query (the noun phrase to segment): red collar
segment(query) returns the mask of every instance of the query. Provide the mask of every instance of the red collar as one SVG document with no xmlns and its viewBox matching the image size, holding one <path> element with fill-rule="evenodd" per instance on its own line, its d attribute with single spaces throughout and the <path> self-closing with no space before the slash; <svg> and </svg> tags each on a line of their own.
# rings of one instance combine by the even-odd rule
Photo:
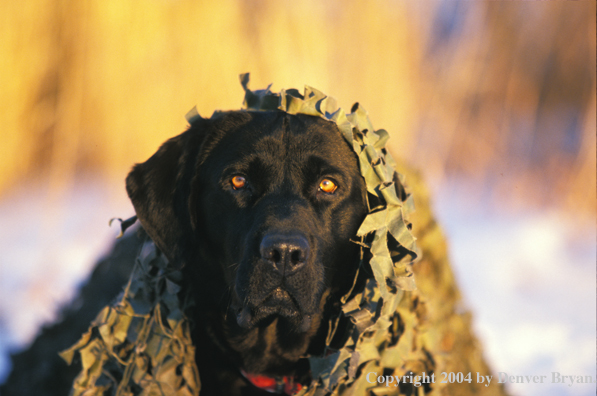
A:
<svg viewBox="0 0 597 396">
<path fill-rule="evenodd" d="M 280 394 L 293 395 L 297 393 L 302 389 L 302 385 L 296 381 L 294 377 L 287 376 L 274 378 L 263 375 L 257 375 L 248 373 L 243 370 L 240 370 L 241 374 L 256 387 L 268 392 Z"/>
</svg>

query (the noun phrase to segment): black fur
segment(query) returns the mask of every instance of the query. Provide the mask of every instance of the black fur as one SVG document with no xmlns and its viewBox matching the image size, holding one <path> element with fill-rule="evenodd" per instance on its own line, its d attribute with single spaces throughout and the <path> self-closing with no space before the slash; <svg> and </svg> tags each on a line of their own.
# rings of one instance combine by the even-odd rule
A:
<svg viewBox="0 0 597 396">
<path fill-rule="evenodd" d="M 168 141 L 146 162 L 135 166 L 127 179 L 127 189 L 142 226 L 174 265 L 184 267 L 186 287 L 193 291 L 197 305 L 193 316 L 198 363 L 202 384 L 202 395 L 221 394 L 261 394 L 240 375 L 241 369 L 251 373 L 278 376 L 292 375 L 308 380 L 308 366 L 305 355 L 322 353 L 328 318 L 339 305 L 339 298 L 351 285 L 358 262 L 358 246 L 350 241 L 366 214 L 365 185 L 360 173 L 356 156 L 334 123 L 316 117 L 275 112 L 228 112 L 215 119 L 199 120 L 186 132 Z M 317 188 L 324 177 L 331 180 L 339 187 L 332 195 Z M 247 184 L 237 190 L 230 181 L 236 175 L 244 177 Z"/>
</svg>

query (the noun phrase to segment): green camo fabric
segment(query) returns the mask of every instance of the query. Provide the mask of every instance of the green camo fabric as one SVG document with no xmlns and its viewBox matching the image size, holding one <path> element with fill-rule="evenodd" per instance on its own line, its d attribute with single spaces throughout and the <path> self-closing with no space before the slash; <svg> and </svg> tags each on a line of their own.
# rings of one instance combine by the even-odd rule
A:
<svg viewBox="0 0 597 396">
<path fill-rule="evenodd" d="M 301 95 L 295 88 L 272 93 L 269 88 L 253 91 L 249 89 L 249 74 L 243 74 L 239 77 L 245 91 L 244 106 L 245 111 L 280 111 L 317 116 L 336 123 L 340 131 L 358 156 L 361 174 L 366 182 L 369 212 L 357 233 L 361 250 L 361 263 L 352 289 L 342 299 L 342 314 L 350 318 L 348 337 L 342 346 L 333 347 L 332 342 L 341 322 L 339 317 L 331 319 L 326 351 L 322 356 L 309 356 L 313 380 L 311 384 L 300 391 L 298 395 L 363 395 L 368 390 L 377 395 L 397 393 L 398 389 L 367 381 L 365 373 L 391 371 L 393 375 L 411 375 L 431 371 L 424 347 L 426 334 L 417 330 L 420 324 L 408 293 L 416 288 L 412 268 L 413 262 L 420 255 L 408 219 L 414 208 L 413 199 L 405 187 L 403 176 L 395 171 L 395 162 L 384 147 L 390 135 L 383 129 L 375 130 L 362 106 L 356 103 L 348 114 L 337 106 L 335 99 L 307 86 Z M 201 386 L 186 311 L 193 303 L 180 287 L 182 274 L 169 266 L 166 259 L 151 241 L 147 241 L 138 258 L 129 283 L 115 304 L 104 308 L 78 343 L 60 354 L 70 365 L 76 353 L 80 354 L 82 369 L 73 385 L 71 395 L 199 395 Z M 191 125 L 199 116 L 195 108 L 185 116 Z M 371 273 L 362 287 L 357 288 L 357 279 Z M 425 388 L 419 387 L 419 394 L 424 394 Z"/>
</svg>

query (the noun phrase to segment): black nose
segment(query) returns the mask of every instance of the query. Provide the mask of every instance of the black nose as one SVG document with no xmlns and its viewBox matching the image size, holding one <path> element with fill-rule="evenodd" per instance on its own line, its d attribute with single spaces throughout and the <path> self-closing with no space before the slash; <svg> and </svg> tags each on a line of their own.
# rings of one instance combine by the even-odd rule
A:
<svg viewBox="0 0 597 396">
<path fill-rule="evenodd" d="M 260 249 L 261 257 L 271 266 L 274 271 L 279 273 L 285 277 L 299 270 L 307 263 L 310 252 L 309 244 L 305 236 L 300 233 L 292 233 L 288 234 L 280 233 L 269 233 L 264 236 L 261 242 Z"/>
</svg>

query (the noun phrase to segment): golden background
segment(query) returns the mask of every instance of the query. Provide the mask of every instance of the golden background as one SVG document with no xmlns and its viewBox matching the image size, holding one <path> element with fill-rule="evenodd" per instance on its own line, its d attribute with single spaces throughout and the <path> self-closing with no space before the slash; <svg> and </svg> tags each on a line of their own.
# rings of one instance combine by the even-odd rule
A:
<svg viewBox="0 0 597 396">
<path fill-rule="evenodd" d="M 0 2 L 0 63 L 2 146 L 0 161 L 0 197 L 16 186 L 29 183 L 47 184 L 53 192 L 72 189 L 79 175 L 100 174 L 121 183 L 131 165 L 149 157 L 163 141 L 185 129 L 184 114 L 196 104 L 201 115 L 208 116 L 216 109 L 237 109 L 243 104 L 238 74 L 251 71 L 251 88 L 258 89 L 273 83 L 272 90 L 309 85 L 335 97 L 346 110 L 357 100 L 368 110 L 375 127 L 390 131 L 392 152 L 418 166 L 432 183 L 450 183 L 450 177 L 463 177 L 490 191 L 489 200 L 503 206 L 548 205 L 582 217 L 596 212 L 595 161 L 595 2 L 439 2 L 285 1 L 87 0 L 34 0 Z"/>
</svg>

